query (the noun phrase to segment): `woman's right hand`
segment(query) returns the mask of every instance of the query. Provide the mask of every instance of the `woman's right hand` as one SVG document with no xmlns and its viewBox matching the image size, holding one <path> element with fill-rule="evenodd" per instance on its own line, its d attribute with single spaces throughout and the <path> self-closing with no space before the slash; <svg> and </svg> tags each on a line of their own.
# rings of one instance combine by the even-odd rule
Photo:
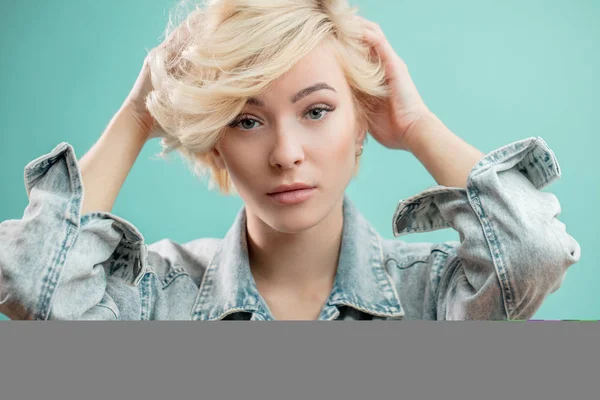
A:
<svg viewBox="0 0 600 400">
<path fill-rule="evenodd" d="M 145 105 L 146 98 L 153 89 L 148 55 L 144 60 L 142 68 L 137 79 L 126 100 L 124 105 L 129 109 L 143 131 L 148 133 L 147 140 L 158 137 L 162 137 L 166 134 L 163 128 L 156 122 L 147 109 Z M 165 40 L 160 43 L 156 49 L 164 48 L 169 45 L 170 49 L 169 52 L 180 52 L 190 37 L 190 33 L 187 24 L 182 23 L 170 32 Z"/>
<path fill-rule="evenodd" d="M 124 106 L 139 125 L 143 132 L 147 133 L 147 140 L 158 137 L 162 137 L 165 133 L 161 126 L 156 122 L 147 109 L 145 103 L 146 98 L 153 89 L 151 78 L 151 73 L 147 56 L 138 77 L 125 101 Z"/>
</svg>

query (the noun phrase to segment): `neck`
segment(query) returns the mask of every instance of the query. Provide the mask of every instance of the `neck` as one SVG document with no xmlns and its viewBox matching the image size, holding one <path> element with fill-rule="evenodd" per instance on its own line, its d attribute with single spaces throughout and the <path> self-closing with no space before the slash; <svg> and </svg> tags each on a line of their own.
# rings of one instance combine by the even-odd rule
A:
<svg viewBox="0 0 600 400">
<path fill-rule="evenodd" d="M 248 250 L 251 270 L 257 285 L 276 287 L 286 290 L 302 290 L 306 288 L 322 288 L 329 292 L 334 284 L 342 238 L 343 220 L 343 197 L 325 218 L 316 225 L 302 232 L 290 234 L 277 231 L 258 218 L 255 214 L 247 212 L 247 234 Z"/>
</svg>

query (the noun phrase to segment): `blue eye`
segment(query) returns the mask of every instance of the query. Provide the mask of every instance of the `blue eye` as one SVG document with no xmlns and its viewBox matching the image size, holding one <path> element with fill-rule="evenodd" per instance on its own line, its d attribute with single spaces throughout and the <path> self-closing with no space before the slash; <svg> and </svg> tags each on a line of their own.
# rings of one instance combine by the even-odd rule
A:
<svg viewBox="0 0 600 400">
<path fill-rule="evenodd" d="M 243 127 L 243 124 L 245 122 L 256 123 L 259 121 L 249 118 L 244 118 L 246 119 L 242 119 L 237 125 L 242 124 Z M 247 130 L 252 129 L 252 126 L 246 126 L 243 128 L 249 129 Z"/>
<path fill-rule="evenodd" d="M 310 107 L 305 113 L 305 115 L 310 114 L 313 116 L 317 117 L 316 119 L 310 118 L 313 121 L 322 121 L 325 117 L 318 118 L 319 116 L 323 115 L 324 112 L 328 113 L 334 111 L 335 108 L 324 104 L 321 104 Z M 252 130 L 253 127 L 246 124 L 246 126 L 238 126 L 241 124 L 249 122 L 250 123 L 261 123 L 254 118 L 246 117 L 246 114 L 241 115 L 228 125 L 230 127 L 235 127 L 239 128 L 244 131 Z"/>
<path fill-rule="evenodd" d="M 320 114 L 321 116 L 323 112 L 328 112 L 332 111 L 332 109 L 328 107 L 315 107 L 313 108 L 308 110 L 307 115 L 316 111 L 317 113 L 317 118 Z M 320 120 L 323 118 L 320 118 L 316 120 Z M 314 115 L 316 114 L 311 114 Z"/>
</svg>

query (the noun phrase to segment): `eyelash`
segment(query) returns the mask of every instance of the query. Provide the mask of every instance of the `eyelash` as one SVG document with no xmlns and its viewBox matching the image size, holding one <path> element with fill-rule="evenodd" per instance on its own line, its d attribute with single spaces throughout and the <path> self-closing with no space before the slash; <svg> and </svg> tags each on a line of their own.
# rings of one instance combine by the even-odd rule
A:
<svg viewBox="0 0 600 400">
<path fill-rule="evenodd" d="M 312 111 L 317 110 L 328 111 L 322 119 L 312 120 L 316 122 L 320 122 L 324 120 L 328 114 L 334 111 L 336 107 L 332 107 L 325 104 L 318 104 L 312 106 L 306 110 L 305 115 Z M 249 120 L 261 123 L 257 119 L 253 118 L 245 117 L 249 114 L 242 114 L 236 118 L 233 122 L 228 125 L 230 127 L 237 127 L 242 121 Z M 244 131 L 249 131 L 255 128 L 249 129 L 240 129 Z"/>
</svg>

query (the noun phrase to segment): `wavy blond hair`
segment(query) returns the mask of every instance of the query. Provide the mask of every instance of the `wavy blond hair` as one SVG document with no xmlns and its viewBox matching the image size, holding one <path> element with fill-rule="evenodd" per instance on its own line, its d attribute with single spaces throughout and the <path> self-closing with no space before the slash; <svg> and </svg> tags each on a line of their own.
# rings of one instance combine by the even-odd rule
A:
<svg viewBox="0 0 600 400">
<path fill-rule="evenodd" d="M 175 149 L 187 160 L 197 176 L 211 172 L 210 190 L 216 186 L 225 194 L 236 192 L 227 170 L 216 167 L 211 152 L 231 121 L 239 115 L 249 97 L 260 95 L 270 83 L 292 69 L 296 63 L 324 41 L 329 42 L 350 86 L 358 120 L 368 123 L 379 101 L 390 93 L 385 80 L 383 63 L 378 56 L 371 54 L 369 47 L 362 40 L 362 24 L 352 16 L 358 11 L 357 7 L 350 7 L 347 0 L 211 0 L 200 2 L 196 1 L 192 10 L 186 10 L 190 2 L 182 0 L 170 14 L 164 41 L 148 54 L 154 90 L 146 97 L 146 105 L 150 113 L 165 131 L 161 144 L 161 158 Z M 183 10 L 185 19 L 179 23 L 173 19 Z"/>
</svg>

